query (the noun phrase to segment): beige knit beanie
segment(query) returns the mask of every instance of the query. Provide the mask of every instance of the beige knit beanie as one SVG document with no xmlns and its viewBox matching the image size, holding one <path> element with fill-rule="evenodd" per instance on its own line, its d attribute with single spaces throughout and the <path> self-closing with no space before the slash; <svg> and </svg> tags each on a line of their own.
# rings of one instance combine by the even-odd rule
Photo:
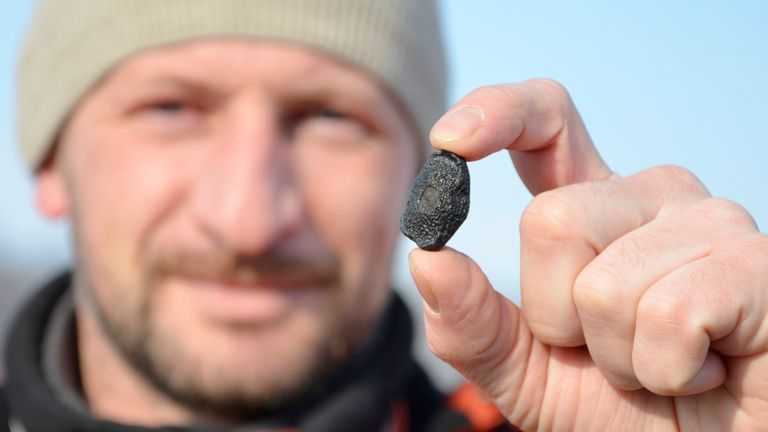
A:
<svg viewBox="0 0 768 432">
<path fill-rule="evenodd" d="M 21 152 L 29 167 L 35 170 L 47 154 L 66 118 L 78 101 L 107 71 L 121 60 L 142 49 L 209 36 L 241 36 L 291 41 L 318 48 L 369 71 L 388 87 L 408 110 L 425 141 L 429 129 L 445 107 L 445 62 L 436 4 L 433 0 L 40 0 L 29 28 L 18 69 L 18 124 Z"/>
</svg>

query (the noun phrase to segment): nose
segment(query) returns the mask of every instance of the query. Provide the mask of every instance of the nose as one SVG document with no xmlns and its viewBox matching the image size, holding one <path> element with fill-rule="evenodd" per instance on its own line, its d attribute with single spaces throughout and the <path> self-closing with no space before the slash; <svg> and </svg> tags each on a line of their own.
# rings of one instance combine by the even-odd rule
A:
<svg viewBox="0 0 768 432">
<path fill-rule="evenodd" d="M 193 204 L 196 223 L 209 239 L 229 253 L 246 254 L 258 254 L 273 248 L 277 243 L 294 235 L 299 227 L 302 212 L 300 199 L 291 170 L 290 155 L 283 136 L 277 110 L 269 104 L 248 99 L 233 104 L 228 110 L 222 113 L 211 139 L 209 150 L 194 191 Z"/>
</svg>

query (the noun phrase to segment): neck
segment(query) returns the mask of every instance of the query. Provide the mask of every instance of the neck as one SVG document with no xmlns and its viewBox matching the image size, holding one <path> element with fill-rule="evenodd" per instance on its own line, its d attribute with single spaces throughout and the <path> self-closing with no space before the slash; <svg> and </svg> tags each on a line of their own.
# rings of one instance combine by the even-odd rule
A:
<svg viewBox="0 0 768 432">
<path fill-rule="evenodd" d="M 139 424 L 150 426 L 191 424 L 195 419 L 194 413 L 169 398 L 156 389 L 128 363 L 107 336 L 89 307 L 79 302 L 76 306 L 78 341 L 78 353 L 81 370 L 82 389 L 93 414 L 97 417 L 128 424 Z"/>
</svg>

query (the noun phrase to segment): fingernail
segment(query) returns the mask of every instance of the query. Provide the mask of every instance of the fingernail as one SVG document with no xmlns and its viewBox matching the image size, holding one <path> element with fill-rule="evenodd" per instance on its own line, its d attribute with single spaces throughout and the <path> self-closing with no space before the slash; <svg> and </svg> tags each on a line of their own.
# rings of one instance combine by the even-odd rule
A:
<svg viewBox="0 0 768 432">
<path fill-rule="evenodd" d="M 425 276 L 413 258 L 413 250 L 409 255 L 409 265 L 412 276 L 419 291 L 430 311 L 436 314 L 439 314 L 439 306 L 437 299 L 432 290 L 431 284 Z"/>
<path fill-rule="evenodd" d="M 469 106 L 465 106 L 446 113 L 432 128 L 430 135 L 433 141 L 444 142 L 449 142 L 467 138 L 476 132 L 482 124 L 483 118 L 483 113 L 476 108 Z"/>
</svg>

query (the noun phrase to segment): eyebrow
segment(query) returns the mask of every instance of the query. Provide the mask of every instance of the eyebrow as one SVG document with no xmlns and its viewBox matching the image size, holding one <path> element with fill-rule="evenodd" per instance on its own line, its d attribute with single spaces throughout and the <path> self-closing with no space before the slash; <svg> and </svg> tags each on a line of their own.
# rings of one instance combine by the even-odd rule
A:
<svg viewBox="0 0 768 432">
<path fill-rule="evenodd" d="M 338 101 L 342 106 L 349 105 L 364 107 L 366 111 L 377 110 L 380 106 L 379 95 L 380 89 L 373 91 L 368 90 L 361 92 L 356 82 L 353 86 L 345 85 L 346 81 L 339 82 L 335 80 L 329 79 L 329 73 L 325 72 L 304 77 L 299 80 L 280 81 L 280 85 L 274 88 L 276 95 L 298 105 L 305 104 L 320 104 L 330 101 Z M 142 71 L 133 82 L 139 83 L 120 93 L 121 99 L 127 100 L 132 98 L 141 97 L 142 92 L 150 92 L 159 90 L 176 91 L 184 93 L 190 93 L 211 101 L 217 100 L 231 91 L 231 85 L 217 81 L 214 85 L 200 77 L 198 72 L 175 69 L 158 71 Z M 382 96 L 388 96 L 382 92 Z"/>
<path fill-rule="evenodd" d="M 167 89 L 186 92 L 192 92 L 196 94 L 202 94 L 208 96 L 214 96 L 222 91 L 216 89 L 211 86 L 191 77 L 184 76 L 177 74 L 164 74 L 159 76 L 150 78 L 150 79 L 142 82 L 141 86 L 154 89 Z"/>
<path fill-rule="evenodd" d="M 360 91 L 359 86 L 350 87 L 344 82 L 333 81 L 320 77 L 311 77 L 300 83 L 296 83 L 280 90 L 282 95 L 289 97 L 290 99 L 312 103 L 319 103 L 329 101 L 343 101 L 343 104 L 352 104 L 356 106 L 362 106 L 369 110 L 374 109 L 380 106 L 379 96 L 387 97 L 385 93 L 377 91 Z"/>
</svg>

